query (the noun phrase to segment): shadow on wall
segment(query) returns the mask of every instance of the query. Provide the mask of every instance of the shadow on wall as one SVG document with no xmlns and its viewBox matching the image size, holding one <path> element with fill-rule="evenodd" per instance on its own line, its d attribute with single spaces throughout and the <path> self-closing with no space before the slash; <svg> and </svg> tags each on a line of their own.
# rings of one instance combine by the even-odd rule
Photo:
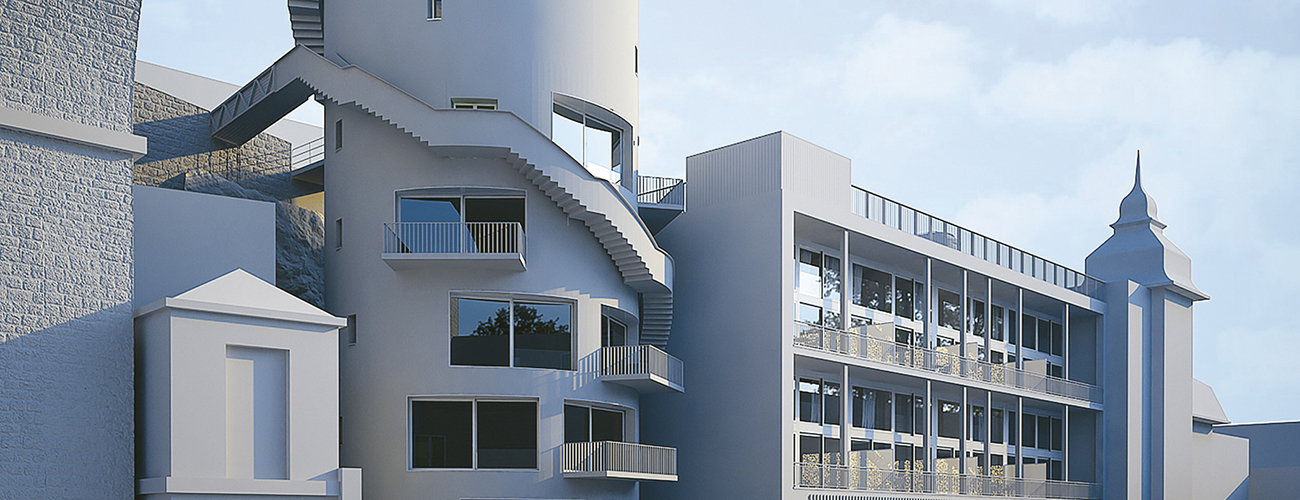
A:
<svg viewBox="0 0 1300 500">
<path fill-rule="evenodd" d="M 0 437 L 0 498 L 58 499 L 65 498 L 129 498 L 134 494 L 133 449 L 134 423 L 133 349 L 134 341 L 131 303 L 123 303 L 32 332 L 26 318 L 19 322 L 14 315 L 6 318 L 4 325 L 14 328 L 0 333 Z M 35 299 L 29 302 L 44 310 L 44 317 L 57 317 L 64 304 L 39 303 L 40 297 L 55 294 L 35 291 Z"/>
</svg>

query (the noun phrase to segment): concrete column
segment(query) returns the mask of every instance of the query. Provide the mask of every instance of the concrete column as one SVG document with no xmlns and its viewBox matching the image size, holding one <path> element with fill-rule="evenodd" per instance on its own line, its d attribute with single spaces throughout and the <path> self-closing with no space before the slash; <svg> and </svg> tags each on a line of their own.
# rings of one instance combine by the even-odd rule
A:
<svg viewBox="0 0 1300 500">
<path fill-rule="evenodd" d="M 993 324 L 992 311 L 993 307 L 992 300 L 992 277 L 986 277 L 985 298 L 985 328 L 983 345 L 986 356 L 985 360 L 991 362 L 991 340 Z"/>
<path fill-rule="evenodd" d="M 984 447 L 984 469 L 983 474 L 988 475 L 991 471 L 991 456 L 990 449 L 991 445 L 992 423 L 992 391 L 986 391 L 985 406 L 985 418 Z"/>
<path fill-rule="evenodd" d="M 1016 468 L 1016 478 L 1023 478 L 1023 465 L 1024 461 L 1023 448 L 1023 421 L 1024 417 L 1023 402 L 1023 397 L 1017 396 L 1017 415 L 1014 423 L 1016 435 L 1016 455 L 1017 459 Z"/>
<path fill-rule="evenodd" d="M 1063 475 L 1062 479 L 1068 481 L 1069 479 L 1069 463 L 1070 459 L 1069 448 L 1069 422 L 1070 406 L 1065 406 L 1063 414 Z"/>
<path fill-rule="evenodd" d="M 849 305 L 852 300 L 851 291 L 852 269 L 849 254 L 850 250 L 849 245 L 849 233 L 846 229 L 843 233 L 841 252 L 841 262 L 840 305 L 841 329 L 845 331 L 849 331 L 851 324 L 850 308 Z"/>
<path fill-rule="evenodd" d="M 960 346 L 959 351 L 963 361 L 968 355 L 967 350 L 968 334 L 969 324 L 968 326 L 967 316 L 969 312 L 968 277 L 968 271 L 963 269 L 961 275 L 962 282 L 961 287 L 961 295 L 959 309 L 959 323 L 960 329 L 959 342 Z"/>
<path fill-rule="evenodd" d="M 929 348 L 933 348 L 935 343 L 934 336 L 934 314 L 936 299 L 936 294 L 934 290 L 932 276 L 932 259 L 926 256 L 925 273 L 925 288 L 926 302 L 924 312 L 924 347 Z"/>
<path fill-rule="evenodd" d="M 967 442 L 970 438 L 969 434 L 970 428 L 969 416 L 970 412 L 968 397 L 968 388 L 963 385 L 962 391 L 960 415 L 962 424 L 960 447 L 959 474 L 967 474 Z"/>
<path fill-rule="evenodd" d="M 926 471 L 935 471 L 936 452 L 935 445 L 935 429 L 933 413 L 934 403 L 932 389 L 932 381 L 926 380 L 925 384 L 924 431 L 923 445 L 925 448 L 926 461 L 925 466 Z"/>
<path fill-rule="evenodd" d="M 1023 318 L 1025 313 L 1023 295 L 1024 290 L 1021 288 L 1017 288 L 1017 316 L 1016 320 L 1018 325 L 1018 332 L 1016 340 L 1016 347 L 1017 355 L 1016 368 L 1023 370 L 1023 352 L 1022 348 L 1023 344 L 1023 338 L 1025 334 L 1025 326 L 1023 323 Z"/>
<path fill-rule="evenodd" d="M 840 422 L 840 434 L 841 456 L 842 465 L 849 466 L 849 456 L 851 449 L 851 445 L 850 432 L 852 427 L 851 418 L 851 398 L 852 396 L 851 383 L 848 365 L 842 365 L 840 409 L 841 415 Z"/>
<path fill-rule="evenodd" d="M 1070 304 L 1064 304 L 1063 328 L 1063 341 L 1064 343 L 1062 352 L 1063 362 L 1063 378 L 1069 380 L 1070 366 L 1069 348 L 1070 344 Z"/>
</svg>

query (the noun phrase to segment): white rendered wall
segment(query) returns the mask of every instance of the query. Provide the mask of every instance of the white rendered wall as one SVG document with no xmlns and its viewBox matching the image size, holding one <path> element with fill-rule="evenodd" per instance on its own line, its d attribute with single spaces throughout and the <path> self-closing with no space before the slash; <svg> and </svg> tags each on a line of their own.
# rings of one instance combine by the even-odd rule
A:
<svg viewBox="0 0 1300 500">
<path fill-rule="evenodd" d="M 144 264 L 134 269 L 135 294 L 133 300 L 138 308 L 168 296 L 174 296 L 233 270 L 241 268 L 270 283 L 275 283 L 275 207 L 273 203 L 144 186 L 132 186 L 135 227 L 133 246 L 135 258 Z"/>
<path fill-rule="evenodd" d="M 563 403 L 567 399 L 613 404 L 628 409 L 631 422 L 640 421 L 638 394 L 627 387 L 596 381 L 589 372 L 559 370 L 460 366 L 450 366 L 450 296 L 453 291 L 513 292 L 562 298 L 577 302 L 572 323 L 576 335 L 575 366 L 583 367 L 600 345 L 600 308 L 604 304 L 637 314 L 637 294 L 627 286 L 607 253 L 583 222 L 569 219 L 541 190 L 502 160 L 442 158 L 409 136 L 351 106 L 326 106 L 327 123 L 344 120 L 344 148 L 327 143 L 326 254 L 327 310 L 338 316 L 356 315 L 357 344 L 340 346 L 343 429 L 342 464 L 365 469 L 365 495 L 377 498 L 425 498 L 431 490 L 446 498 L 636 498 L 636 482 L 562 478 L 558 450 L 563 441 Z M 396 190 L 440 186 L 513 188 L 526 192 L 526 272 L 461 267 L 447 261 L 424 268 L 395 271 L 382 260 L 382 224 L 395 221 Z M 507 396 L 539 401 L 539 469 L 506 471 L 408 470 L 408 401 L 412 396 Z M 337 219 L 343 220 L 340 244 Z M 637 438 L 634 425 L 627 440 Z"/>
</svg>

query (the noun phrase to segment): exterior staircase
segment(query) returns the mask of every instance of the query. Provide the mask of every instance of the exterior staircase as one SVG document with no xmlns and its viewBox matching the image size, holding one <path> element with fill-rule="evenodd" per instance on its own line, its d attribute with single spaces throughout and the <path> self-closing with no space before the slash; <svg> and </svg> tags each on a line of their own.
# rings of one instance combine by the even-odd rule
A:
<svg viewBox="0 0 1300 500">
<path fill-rule="evenodd" d="M 293 36 L 296 43 L 303 45 L 317 54 L 324 56 L 323 0 L 288 0 L 288 6 Z"/>
<path fill-rule="evenodd" d="M 355 106 L 419 141 L 441 156 L 455 157 L 501 158 L 518 170 L 573 219 L 581 220 L 592 232 L 614 262 L 626 284 L 642 295 L 641 343 L 666 346 L 672 322 L 672 258 L 658 246 L 637 213 L 637 209 L 604 180 L 596 178 L 538 130 L 508 111 L 436 109 L 356 66 L 341 67 L 302 45 L 292 50 L 211 113 L 213 137 L 232 144 L 244 143 L 313 95 L 341 106 Z"/>
</svg>

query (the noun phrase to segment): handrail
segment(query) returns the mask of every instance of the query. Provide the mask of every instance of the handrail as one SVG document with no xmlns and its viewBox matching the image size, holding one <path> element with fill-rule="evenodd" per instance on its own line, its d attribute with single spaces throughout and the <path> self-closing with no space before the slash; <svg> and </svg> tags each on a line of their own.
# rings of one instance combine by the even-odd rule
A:
<svg viewBox="0 0 1300 500">
<path fill-rule="evenodd" d="M 929 372 L 949 375 L 1036 392 L 1097 403 L 1103 403 L 1103 392 L 1101 387 L 1024 370 L 1012 366 L 1000 365 L 955 355 L 928 348 L 900 344 L 894 341 L 894 324 L 888 323 L 859 327 L 859 332 L 849 332 L 795 320 L 794 345 L 872 361 L 908 367 Z"/>
<path fill-rule="evenodd" d="M 1064 481 L 916 470 L 903 470 L 849 466 L 811 462 L 795 463 L 795 486 L 802 488 L 819 488 L 824 489 L 981 496 L 1020 497 L 1081 500 L 1101 498 L 1101 486 L 1097 483 Z"/>
<path fill-rule="evenodd" d="M 399 222 L 384 224 L 383 252 L 389 254 L 405 253 L 418 254 L 524 254 L 525 235 L 521 224 L 516 222 Z"/>
<path fill-rule="evenodd" d="M 684 386 L 684 366 L 681 360 L 652 345 L 631 345 L 629 346 L 620 346 L 602 347 L 599 352 L 599 376 L 644 375 L 653 375 L 661 377 L 678 386 Z"/>
<path fill-rule="evenodd" d="M 853 185 L 852 213 L 896 229 L 932 241 L 975 257 L 1032 277 L 1097 299 L 1101 299 L 1101 287 L 1104 283 L 1097 279 L 974 232 Z"/>
<path fill-rule="evenodd" d="M 617 472 L 676 476 L 676 448 L 611 441 L 597 441 L 595 442 L 574 442 L 564 443 L 562 450 L 562 473 L 584 473 Z"/>
<path fill-rule="evenodd" d="M 685 181 L 681 179 L 649 176 L 638 176 L 638 203 L 684 205 L 685 199 Z"/>
</svg>

